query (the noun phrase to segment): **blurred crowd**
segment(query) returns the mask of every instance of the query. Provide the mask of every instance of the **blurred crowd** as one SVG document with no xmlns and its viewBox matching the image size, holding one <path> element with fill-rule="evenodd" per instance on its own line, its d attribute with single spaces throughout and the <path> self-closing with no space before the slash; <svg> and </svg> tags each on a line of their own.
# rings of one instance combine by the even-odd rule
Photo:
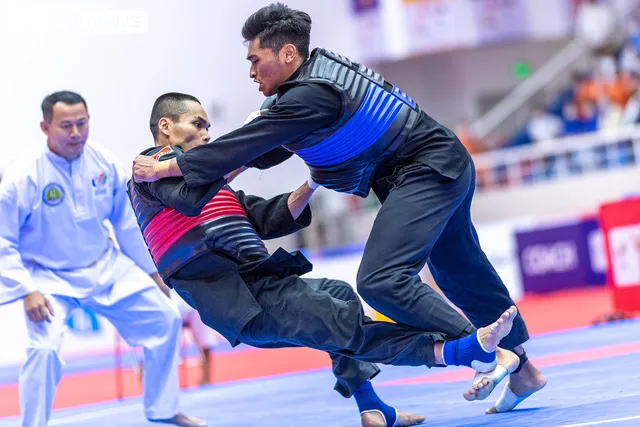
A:
<svg viewBox="0 0 640 427">
<path fill-rule="evenodd" d="M 588 69 L 574 72 L 570 85 L 549 104 L 538 104 L 531 108 L 532 113 L 525 128 L 514 135 L 493 134 L 481 139 L 474 137 L 468 122 L 459 123 L 454 130 L 470 152 L 474 154 L 508 146 L 513 146 L 621 126 L 640 122 L 640 16 L 620 17 L 607 0 L 585 0 L 579 4 L 576 14 L 575 34 L 591 51 L 593 65 Z"/>
<path fill-rule="evenodd" d="M 584 0 L 577 11 L 575 29 L 576 37 L 588 46 L 593 56 L 593 65 L 590 70 L 575 72 L 570 87 L 551 105 L 541 105 L 536 107 L 526 129 L 526 135 L 530 141 L 538 141 L 638 123 L 640 119 L 640 22 L 636 16 L 626 20 L 620 17 L 608 1 L 600 0 Z"/>
</svg>

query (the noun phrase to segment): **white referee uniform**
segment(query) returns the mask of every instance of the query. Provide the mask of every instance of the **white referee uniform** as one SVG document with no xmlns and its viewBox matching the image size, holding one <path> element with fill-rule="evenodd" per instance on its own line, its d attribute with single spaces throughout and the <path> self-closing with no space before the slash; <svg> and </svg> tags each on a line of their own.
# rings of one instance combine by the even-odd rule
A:
<svg viewBox="0 0 640 427">
<path fill-rule="evenodd" d="M 178 363 L 181 319 L 176 305 L 163 294 L 149 274 L 157 272 L 142 236 L 126 193 L 127 176 L 114 155 L 95 143 L 88 141 L 81 156 L 70 162 L 46 148 L 41 154 L 19 160 L 6 171 L 0 185 L 0 304 L 6 304 L 37 290 L 50 300 L 55 314 L 49 323 L 26 320 L 28 333 L 27 360 L 21 371 L 19 383 L 23 427 L 45 427 L 49 418 L 63 363 L 60 352 L 67 317 L 74 308 L 84 306 L 107 318 L 130 345 L 144 347 L 144 406 L 147 419 L 169 419 L 178 413 Z M 111 242 L 105 220 L 112 224 L 120 250 Z"/>
</svg>

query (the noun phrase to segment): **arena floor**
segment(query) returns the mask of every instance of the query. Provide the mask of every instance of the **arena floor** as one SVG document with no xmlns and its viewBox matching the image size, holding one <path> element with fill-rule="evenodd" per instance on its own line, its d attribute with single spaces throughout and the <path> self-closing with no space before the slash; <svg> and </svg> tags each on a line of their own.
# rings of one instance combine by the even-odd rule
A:
<svg viewBox="0 0 640 427">
<path fill-rule="evenodd" d="M 425 425 L 433 427 L 456 426 L 537 426 L 572 427 L 597 425 L 623 427 L 640 425 L 640 374 L 637 367 L 640 356 L 640 320 L 627 320 L 608 324 L 540 334 L 534 337 L 528 345 L 528 354 L 537 366 L 543 369 L 549 380 L 547 387 L 524 402 L 510 414 L 484 415 L 484 411 L 499 395 L 499 389 L 485 401 L 469 403 L 462 398 L 462 393 L 470 383 L 471 371 L 464 368 L 439 369 L 383 367 L 383 372 L 373 381 L 379 395 L 389 403 L 409 412 L 426 415 Z M 332 390 L 333 380 L 330 370 L 322 368 L 302 373 L 284 374 L 259 379 L 243 380 L 191 389 L 184 392 L 181 399 L 183 412 L 207 419 L 210 426 L 302 426 L 306 427 L 335 426 L 360 426 L 355 401 L 342 398 Z M 93 426 L 128 427 L 150 425 L 144 418 L 139 396 L 118 401 L 55 410 L 50 426 Z M 0 427 L 18 426 L 18 417 L 0 419 Z"/>
</svg>

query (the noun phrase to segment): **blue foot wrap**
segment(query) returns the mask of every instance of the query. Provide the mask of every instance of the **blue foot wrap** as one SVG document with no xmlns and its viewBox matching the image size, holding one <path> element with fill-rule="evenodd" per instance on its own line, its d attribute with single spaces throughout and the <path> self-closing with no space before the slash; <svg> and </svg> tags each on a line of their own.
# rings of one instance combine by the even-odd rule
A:
<svg viewBox="0 0 640 427">
<path fill-rule="evenodd" d="M 387 427 L 391 427 L 395 424 L 397 415 L 395 408 L 392 407 L 384 403 L 376 394 L 370 381 L 366 381 L 354 392 L 354 396 L 361 414 L 368 412 L 379 412 L 383 417 Z"/>
<path fill-rule="evenodd" d="M 474 369 L 480 372 L 486 372 L 494 369 L 497 362 L 495 351 L 491 352 L 486 352 L 482 347 L 476 333 L 457 340 L 444 342 L 443 353 L 444 361 L 446 365 L 466 366 Z"/>
</svg>

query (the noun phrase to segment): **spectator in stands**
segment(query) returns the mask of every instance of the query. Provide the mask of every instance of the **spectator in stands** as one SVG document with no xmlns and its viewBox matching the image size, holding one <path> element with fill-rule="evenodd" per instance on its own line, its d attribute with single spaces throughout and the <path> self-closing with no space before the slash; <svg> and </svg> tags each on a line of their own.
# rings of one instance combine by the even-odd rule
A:
<svg viewBox="0 0 640 427">
<path fill-rule="evenodd" d="M 583 108 L 579 115 L 579 120 L 581 124 L 581 132 L 585 133 L 588 132 L 595 132 L 598 128 L 598 111 L 596 103 L 586 103 Z"/>
<path fill-rule="evenodd" d="M 629 28 L 629 36 L 625 45 L 620 54 L 619 64 L 620 70 L 627 73 L 640 72 L 640 23 L 635 19 L 631 21 Z"/>
<path fill-rule="evenodd" d="M 597 87 L 593 94 L 593 98 L 583 105 L 580 113 L 584 115 L 589 113 L 589 106 L 593 104 L 597 105 L 598 117 L 598 129 L 611 128 L 619 126 L 622 119 L 622 113 L 628 100 L 631 96 L 633 92 L 633 85 L 629 74 L 617 71 L 614 78 L 608 80 L 597 73 L 595 74 L 602 79 L 596 83 Z"/>
<path fill-rule="evenodd" d="M 628 125 L 640 123 L 640 73 L 636 72 L 631 73 L 631 80 L 632 84 L 633 92 L 624 109 L 622 113 L 622 117 L 621 122 L 622 125 Z"/>
<path fill-rule="evenodd" d="M 561 136 L 564 130 L 564 126 L 562 120 L 558 117 L 552 114 L 548 113 L 543 105 L 539 105 L 535 109 L 532 117 L 527 126 L 527 131 L 530 138 L 534 141 L 549 140 Z"/>
<path fill-rule="evenodd" d="M 564 105 L 562 113 L 563 114 L 564 128 L 564 135 L 570 135 L 575 134 L 580 132 L 579 120 L 577 102 L 569 102 Z"/>
<path fill-rule="evenodd" d="M 574 98 L 576 98 L 580 96 L 583 87 L 585 83 L 589 81 L 589 77 L 587 72 L 581 71 L 575 71 L 572 76 L 572 90 Z"/>
<path fill-rule="evenodd" d="M 613 102 L 607 97 L 603 97 L 598 104 L 598 111 L 599 113 L 597 129 L 609 129 L 619 127 L 622 120 L 623 109 L 619 106 Z"/>
<path fill-rule="evenodd" d="M 577 110 L 576 114 L 580 114 L 587 103 L 595 103 L 599 101 L 605 93 L 604 87 L 598 73 L 594 73 L 593 79 L 588 73 L 577 73 L 574 77 L 574 89 L 573 87 L 574 97 L 573 101 Z"/>
<path fill-rule="evenodd" d="M 633 79 L 630 74 L 619 71 L 617 71 L 614 79 L 604 83 L 605 94 L 611 101 L 614 104 L 620 108 L 624 108 L 634 91 Z"/>
<path fill-rule="evenodd" d="M 579 114 L 578 113 L 578 108 L 576 102 L 569 102 L 564 106 L 563 110 L 564 132 L 565 135 L 571 135 L 583 132 L 582 131 L 582 126 Z"/>
<path fill-rule="evenodd" d="M 582 115 L 586 113 L 585 108 L 589 108 L 589 104 L 599 104 L 605 101 L 605 98 L 618 107 L 623 108 L 633 91 L 633 85 L 629 73 L 625 73 L 620 71 L 616 71 L 611 75 L 600 70 L 596 69 L 593 73 L 592 77 L 585 76 L 575 81 L 574 85 L 575 101 L 577 105 L 579 113 Z"/>
</svg>

